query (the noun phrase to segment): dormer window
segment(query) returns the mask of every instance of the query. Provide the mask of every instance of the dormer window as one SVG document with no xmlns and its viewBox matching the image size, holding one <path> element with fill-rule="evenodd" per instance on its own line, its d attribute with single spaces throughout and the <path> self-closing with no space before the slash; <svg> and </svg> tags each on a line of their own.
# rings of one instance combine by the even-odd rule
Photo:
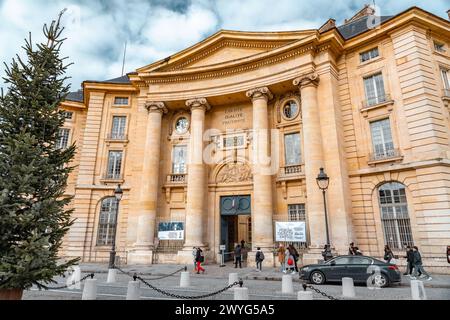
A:
<svg viewBox="0 0 450 320">
<path fill-rule="evenodd" d="M 446 52 L 445 47 L 446 46 L 442 43 L 435 41 L 434 42 L 434 47 L 435 51 L 442 53 L 445 53 Z"/>
<path fill-rule="evenodd" d="M 363 63 L 370 60 L 375 58 L 379 56 L 379 52 L 378 47 L 377 47 L 370 50 L 360 53 L 360 62 Z"/>
<path fill-rule="evenodd" d="M 121 106 L 128 106 L 129 104 L 129 98 L 127 97 L 115 97 L 114 101 L 114 105 Z"/>
</svg>

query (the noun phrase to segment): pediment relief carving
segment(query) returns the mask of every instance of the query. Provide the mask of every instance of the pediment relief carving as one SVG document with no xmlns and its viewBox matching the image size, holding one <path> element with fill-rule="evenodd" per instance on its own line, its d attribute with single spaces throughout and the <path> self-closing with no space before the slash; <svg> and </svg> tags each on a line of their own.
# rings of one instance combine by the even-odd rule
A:
<svg viewBox="0 0 450 320">
<path fill-rule="evenodd" d="M 216 179 L 216 183 L 225 183 L 246 182 L 250 182 L 253 180 L 253 176 L 251 168 L 247 163 L 237 163 L 228 163 L 222 167 L 217 175 Z"/>
</svg>

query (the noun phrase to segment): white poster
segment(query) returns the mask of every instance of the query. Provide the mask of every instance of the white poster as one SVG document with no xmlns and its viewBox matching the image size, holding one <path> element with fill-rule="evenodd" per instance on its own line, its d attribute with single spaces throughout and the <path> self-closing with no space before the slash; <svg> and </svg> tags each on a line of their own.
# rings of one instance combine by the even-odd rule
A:
<svg viewBox="0 0 450 320">
<path fill-rule="evenodd" d="M 159 225 L 158 232 L 158 236 L 159 240 L 184 240 L 184 226 L 183 222 L 160 222 Z"/>
<path fill-rule="evenodd" d="M 292 221 L 290 222 L 276 222 L 276 241 L 283 242 L 306 242 L 306 223 L 303 221 Z"/>
</svg>

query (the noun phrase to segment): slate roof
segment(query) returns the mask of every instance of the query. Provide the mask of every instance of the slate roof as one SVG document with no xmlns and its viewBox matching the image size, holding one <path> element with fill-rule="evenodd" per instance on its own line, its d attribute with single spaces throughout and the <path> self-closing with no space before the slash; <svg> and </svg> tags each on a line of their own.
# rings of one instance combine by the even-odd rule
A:
<svg viewBox="0 0 450 320">
<path fill-rule="evenodd" d="M 83 96 L 83 91 L 81 90 L 75 92 L 71 92 L 67 95 L 66 99 L 67 101 L 82 102 L 84 101 Z"/>
<path fill-rule="evenodd" d="M 352 38 L 368 30 L 369 30 L 368 21 L 369 18 L 373 18 L 373 16 L 365 16 L 363 17 L 358 19 L 354 21 L 338 27 L 337 29 L 341 34 L 345 40 L 351 39 Z M 381 16 L 380 19 L 380 23 L 384 23 L 386 21 L 390 19 L 395 16 Z M 370 20 L 369 23 L 370 25 Z"/>
<path fill-rule="evenodd" d="M 119 84 L 129 84 L 131 83 L 127 75 L 125 75 L 120 77 L 108 80 L 102 81 L 93 81 L 99 83 Z M 67 101 L 82 102 L 84 101 L 83 95 L 83 91 L 82 90 L 78 90 L 78 91 L 69 93 L 66 98 Z"/>
<path fill-rule="evenodd" d="M 120 77 L 108 80 L 102 81 L 100 82 L 104 83 L 108 83 L 123 84 L 129 84 L 131 83 L 127 75 L 125 75 Z"/>
</svg>

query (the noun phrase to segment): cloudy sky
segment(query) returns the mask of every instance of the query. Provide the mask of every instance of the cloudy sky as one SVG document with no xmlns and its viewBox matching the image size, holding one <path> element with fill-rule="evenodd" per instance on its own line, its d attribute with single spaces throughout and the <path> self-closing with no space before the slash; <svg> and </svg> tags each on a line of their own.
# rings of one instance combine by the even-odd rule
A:
<svg viewBox="0 0 450 320">
<path fill-rule="evenodd" d="M 332 16 L 340 25 L 345 18 L 349 18 L 366 3 L 372 3 L 372 0 L 219 0 L 27 0 L 0 0 L 0 61 L 9 63 L 15 54 L 19 53 L 25 37 L 31 31 L 35 41 L 41 39 L 42 25 L 53 20 L 62 9 L 68 8 L 64 21 L 67 39 L 62 52 L 75 64 L 67 71 L 72 78 L 72 90 L 78 89 L 83 80 L 105 80 L 121 76 L 124 43 L 128 41 L 128 47 L 125 71 L 128 72 L 170 55 L 190 46 L 221 29 L 253 31 L 275 31 L 317 28 Z M 447 0 L 377 0 L 376 4 L 380 9 L 381 15 L 390 15 L 395 14 L 415 5 L 447 19 L 446 11 L 449 7 Z M 4 76 L 3 63 L 0 72 L 0 77 Z M 4 87 L 3 81 L 0 81 L 0 87 Z"/>
</svg>

